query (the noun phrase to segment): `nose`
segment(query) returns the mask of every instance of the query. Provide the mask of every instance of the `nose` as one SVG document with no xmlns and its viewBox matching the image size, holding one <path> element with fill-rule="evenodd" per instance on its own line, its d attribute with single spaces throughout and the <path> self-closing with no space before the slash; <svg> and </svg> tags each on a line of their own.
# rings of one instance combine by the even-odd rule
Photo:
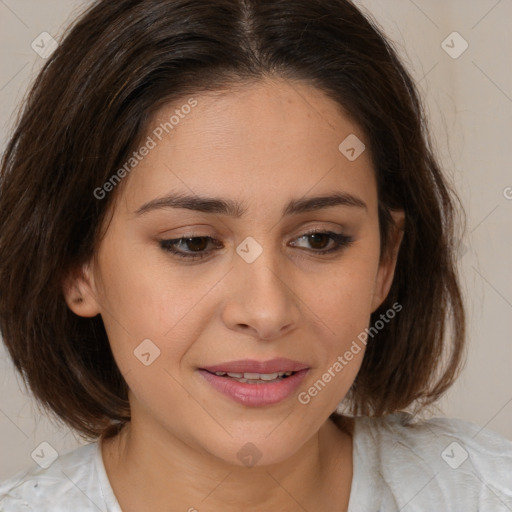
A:
<svg viewBox="0 0 512 512">
<path fill-rule="evenodd" d="M 226 298 L 222 315 L 223 321 L 228 328 L 267 341 L 281 337 L 295 329 L 301 316 L 299 306 L 300 301 L 294 292 L 290 273 L 283 273 L 283 267 L 269 250 L 264 250 L 258 258 L 250 264 L 236 254 L 234 261 L 234 267 L 229 276 L 226 289 Z"/>
</svg>

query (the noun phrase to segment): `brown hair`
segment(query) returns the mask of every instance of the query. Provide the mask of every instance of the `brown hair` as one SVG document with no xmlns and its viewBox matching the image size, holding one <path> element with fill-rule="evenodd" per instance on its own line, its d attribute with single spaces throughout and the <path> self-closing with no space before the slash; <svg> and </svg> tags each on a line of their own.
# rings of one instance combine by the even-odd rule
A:
<svg viewBox="0 0 512 512">
<path fill-rule="evenodd" d="M 354 414 L 381 416 L 417 404 L 418 410 L 438 399 L 453 382 L 461 368 L 465 343 L 465 314 L 456 273 L 454 245 L 455 195 L 443 176 L 431 148 L 424 114 L 414 83 L 380 30 L 348 0 L 101 0 L 94 3 L 69 30 L 36 79 L 2 159 L 0 185 L 0 328 L 11 357 L 39 402 L 85 436 L 96 437 L 130 420 L 127 386 L 114 361 L 101 317 L 81 318 L 69 311 L 61 286 L 69 271 L 91 259 L 100 240 L 100 228 L 120 187 L 100 201 L 94 195 L 136 148 L 153 113 L 165 103 L 193 94 L 230 88 L 269 76 L 308 82 L 336 101 L 363 130 L 376 172 L 383 256 L 392 226 L 391 209 L 405 210 L 404 236 L 390 293 L 371 319 L 372 324 L 396 302 L 404 309 L 369 342 L 362 366 L 346 398 Z"/>
</svg>

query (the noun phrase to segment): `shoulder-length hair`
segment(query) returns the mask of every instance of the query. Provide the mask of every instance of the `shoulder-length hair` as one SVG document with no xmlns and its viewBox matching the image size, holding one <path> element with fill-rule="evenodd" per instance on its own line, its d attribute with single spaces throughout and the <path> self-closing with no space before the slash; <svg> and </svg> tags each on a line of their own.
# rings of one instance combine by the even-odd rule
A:
<svg viewBox="0 0 512 512">
<path fill-rule="evenodd" d="M 130 418 L 127 386 L 114 360 L 101 317 L 82 318 L 72 313 L 65 302 L 62 285 L 69 272 L 93 258 L 100 239 L 100 228 L 121 186 L 100 200 L 95 193 L 130 156 L 141 139 L 154 112 L 168 102 L 202 92 L 226 89 L 272 77 L 309 82 L 337 102 L 363 130 L 376 174 L 381 238 L 381 257 L 386 257 L 392 222 L 390 210 L 401 209 L 405 212 L 404 232 L 392 288 L 385 302 L 372 314 L 372 324 L 395 302 L 402 306 L 401 312 L 368 343 L 362 366 L 346 398 L 352 413 L 379 417 L 415 405 L 418 410 L 440 398 L 460 372 L 465 344 L 465 314 L 456 269 L 455 237 L 456 197 L 437 163 L 426 126 L 426 118 L 416 87 L 394 50 L 375 23 L 346 0 L 98 0 L 78 18 L 44 66 L 32 86 L 2 159 L 0 179 L 0 328 L 11 358 L 39 402 L 84 436 L 95 438 L 124 425 Z"/>
</svg>

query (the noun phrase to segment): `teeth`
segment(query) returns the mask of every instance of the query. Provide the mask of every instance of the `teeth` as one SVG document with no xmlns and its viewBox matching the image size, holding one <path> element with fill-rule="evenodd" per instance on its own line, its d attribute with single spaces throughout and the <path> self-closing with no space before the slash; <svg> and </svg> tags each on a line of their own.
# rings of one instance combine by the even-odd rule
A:
<svg viewBox="0 0 512 512">
<path fill-rule="evenodd" d="M 243 376 L 245 379 L 256 380 L 261 378 L 262 380 L 271 380 L 275 379 L 278 375 L 278 373 L 269 374 L 249 373 L 244 373 Z M 267 379 L 267 377 L 271 378 Z"/>
<path fill-rule="evenodd" d="M 245 379 L 246 378 L 255 379 L 259 379 L 268 381 L 276 379 L 279 375 L 280 378 L 283 374 L 275 373 L 271 373 L 273 374 L 244 374 Z M 248 375 L 252 375 L 249 378 Z"/>
<path fill-rule="evenodd" d="M 245 372 L 247 373 L 224 372 L 220 371 L 215 373 L 215 375 L 220 376 L 228 376 L 236 379 L 240 382 L 249 382 L 254 383 L 251 381 L 270 381 L 280 379 L 284 376 L 288 377 L 293 373 L 292 371 L 284 372 L 279 372 L 267 374 L 253 373 Z"/>
</svg>

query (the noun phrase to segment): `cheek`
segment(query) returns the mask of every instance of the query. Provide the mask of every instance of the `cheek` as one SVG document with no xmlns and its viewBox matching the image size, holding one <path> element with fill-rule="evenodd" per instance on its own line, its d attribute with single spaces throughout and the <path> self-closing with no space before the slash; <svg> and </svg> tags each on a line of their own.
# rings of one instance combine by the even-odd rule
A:
<svg viewBox="0 0 512 512">
<path fill-rule="evenodd" d="M 191 339 L 199 335 L 201 328 L 201 318 L 208 318 L 203 306 L 198 308 L 199 303 L 207 288 L 203 279 L 191 279 L 183 272 L 177 272 L 173 266 L 166 264 L 165 256 L 161 258 L 148 258 L 148 250 L 133 244 L 120 242 L 105 244 L 99 260 L 101 270 L 99 299 L 101 306 L 102 316 L 115 358 L 123 372 L 139 365 L 134 352 L 144 340 L 151 340 L 160 352 L 159 362 L 166 360 L 170 368 L 174 366 L 172 362 L 180 359 Z M 199 310 L 203 311 L 201 317 L 196 314 Z M 114 254 L 113 245 L 117 249 Z"/>
<path fill-rule="evenodd" d="M 373 283 L 361 267 L 361 274 L 353 266 L 350 272 L 341 271 L 332 276 L 323 290 L 316 290 L 314 310 L 319 318 L 319 327 L 315 335 L 318 345 L 315 351 L 317 356 L 317 365 L 297 397 L 299 403 L 305 406 L 304 415 L 321 414 L 326 410 L 334 411 L 346 395 L 356 378 L 362 364 L 366 348 L 365 330 L 368 326 L 371 313 L 371 294 Z"/>
<path fill-rule="evenodd" d="M 319 366 L 312 377 L 312 385 L 310 398 L 321 391 L 324 385 L 329 389 L 317 403 L 325 401 L 335 406 L 344 396 L 352 384 L 360 368 L 365 353 L 367 337 L 366 330 L 369 326 L 375 278 L 378 267 L 378 259 L 377 252 L 361 245 L 358 251 L 348 252 L 346 257 L 327 275 L 322 274 L 315 282 L 309 279 L 310 297 L 315 297 L 312 303 L 313 319 L 317 319 L 321 334 L 317 332 L 317 339 L 322 340 L 323 348 L 319 353 Z"/>
<path fill-rule="evenodd" d="M 378 262 L 376 258 L 363 254 L 364 251 L 355 251 L 344 259 L 341 259 L 339 265 L 334 266 L 330 272 L 322 274 L 315 280 L 309 279 L 310 296 L 314 298 L 314 307 L 316 312 L 335 333 L 353 333 L 366 327 L 370 316 Z"/>
</svg>

